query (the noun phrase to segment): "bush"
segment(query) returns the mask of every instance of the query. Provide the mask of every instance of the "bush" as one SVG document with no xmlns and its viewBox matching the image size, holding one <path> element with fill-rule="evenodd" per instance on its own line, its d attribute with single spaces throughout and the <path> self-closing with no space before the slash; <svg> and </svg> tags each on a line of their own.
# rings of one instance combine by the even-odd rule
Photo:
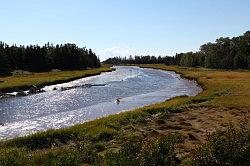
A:
<svg viewBox="0 0 250 166">
<path fill-rule="evenodd" d="M 210 136 L 208 142 L 202 145 L 194 151 L 192 156 L 193 164 L 194 165 L 199 165 L 208 166 L 212 165 L 219 166 L 241 166 L 250 165 L 250 154 L 249 135 L 247 131 L 243 126 L 239 129 L 238 129 L 232 126 L 231 126 L 225 131 L 219 131 L 214 134 Z"/>
<path fill-rule="evenodd" d="M 178 159 L 174 151 L 174 145 L 177 143 L 181 142 L 182 138 L 181 140 L 179 136 L 166 136 L 168 137 L 164 137 L 158 138 L 149 142 L 143 142 L 140 138 L 136 137 L 131 139 L 122 145 L 120 150 L 117 151 L 119 152 L 110 152 L 106 153 L 105 157 L 106 165 L 113 166 L 119 165 L 122 166 L 128 166 L 126 165 L 137 166 L 139 165 L 144 166 L 173 165 L 177 165 L 178 161 Z"/>
<path fill-rule="evenodd" d="M 114 152 L 110 151 L 105 154 L 105 159 L 106 165 L 111 166 L 118 166 L 116 165 L 123 166 L 128 166 L 126 165 L 134 166 L 138 166 L 139 163 L 138 156 L 142 147 L 142 139 L 138 137 L 133 137 L 131 138 L 121 146 L 121 148 L 118 152 Z"/>
<path fill-rule="evenodd" d="M 100 132 L 97 136 L 97 140 L 100 141 L 104 141 L 108 142 L 108 141 L 112 140 L 115 134 L 116 133 L 112 130 L 108 130 Z"/>
<path fill-rule="evenodd" d="M 179 161 L 174 151 L 174 144 L 180 141 L 177 139 L 173 137 L 162 137 L 162 138 L 155 140 L 157 141 L 150 142 L 142 147 L 142 149 L 139 159 L 140 157 L 140 165 L 147 166 L 170 165 L 168 166 L 176 165 Z"/>
</svg>

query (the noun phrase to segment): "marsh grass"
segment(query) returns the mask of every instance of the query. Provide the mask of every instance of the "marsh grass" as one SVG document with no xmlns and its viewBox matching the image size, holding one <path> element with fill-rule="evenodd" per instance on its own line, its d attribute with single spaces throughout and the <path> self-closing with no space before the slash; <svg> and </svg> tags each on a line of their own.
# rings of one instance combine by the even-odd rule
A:
<svg viewBox="0 0 250 166">
<path fill-rule="evenodd" d="M 0 91 L 3 92 L 10 92 L 18 89 L 21 90 L 27 90 L 30 86 L 35 85 L 39 87 L 41 87 L 47 85 L 56 84 L 66 82 L 85 77 L 99 74 L 102 72 L 108 72 L 113 70 L 110 68 L 102 67 L 104 68 L 97 68 L 85 70 L 67 71 L 49 72 L 35 73 L 20 75 L 16 76 L 0 77 Z"/>
</svg>

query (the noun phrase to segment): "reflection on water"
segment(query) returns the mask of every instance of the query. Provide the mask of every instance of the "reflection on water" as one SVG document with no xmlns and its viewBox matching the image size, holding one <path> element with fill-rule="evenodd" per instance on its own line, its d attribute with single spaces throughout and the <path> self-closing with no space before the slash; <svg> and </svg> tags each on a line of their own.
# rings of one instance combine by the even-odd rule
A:
<svg viewBox="0 0 250 166">
<path fill-rule="evenodd" d="M 38 131 L 42 131 L 51 128 L 58 128 L 70 126 L 79 123 L 124 111 L 158 102 L 164 101 L 175 96 L 186 95 L 192 96 L 197 94 L 201 89 L 197 86 L 195 82 L 180 78 L 180 76 L 172 72 L 149 69 L 144 69 L 136 67 L 116 67 L 116 71 L 86 78 L 80 79 L 67 83 L 45 87 L 46 92 L 29 96 L 12 98 L 5 98 L 0 100 L 0 123 L 4 123 L 6 125 L 0 127 L 0 139 L 13 137 L 22 135 L 26 135 Z M 63 87 L 67 87 L 71 89 L 64 91 L 53 89 L 60 89 Z M 97 85 L 102 85 L 100 86 L 90 86 L 92 87 L 81 86 L 86 84 Z M 117 98 L 121 98 L 119 104 L 117 104 Z M 77 87 L 72 89 L 69 87 Z"/>
</svg>

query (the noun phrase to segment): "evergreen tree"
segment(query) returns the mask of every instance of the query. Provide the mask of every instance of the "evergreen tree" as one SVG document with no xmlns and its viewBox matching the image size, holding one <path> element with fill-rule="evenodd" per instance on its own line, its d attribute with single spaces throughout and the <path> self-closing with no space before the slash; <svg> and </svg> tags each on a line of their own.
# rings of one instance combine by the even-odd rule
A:
<svg viewBox="0 0 250 166">
<path fill-rule="evenodd" d="M 48 71 L 55 68 L 62 70 L 70 70 L 85 69 L 89 67 L 93 68 L 94 67 L 100 67 L 100 60 L 92 50 L 88 50 L 85 48 L 78 48 L 75 44 L 71 44 L 57 45 L 54 48 L 53 44 L 47 43 L 41 47 L 37 45 L 21 46 L 18 47 L 15 45 L 10 46 L 0 41 L 0 75 L 5 74 L 13 70 L 25 70 L 37 72 Z"/>
</svg>

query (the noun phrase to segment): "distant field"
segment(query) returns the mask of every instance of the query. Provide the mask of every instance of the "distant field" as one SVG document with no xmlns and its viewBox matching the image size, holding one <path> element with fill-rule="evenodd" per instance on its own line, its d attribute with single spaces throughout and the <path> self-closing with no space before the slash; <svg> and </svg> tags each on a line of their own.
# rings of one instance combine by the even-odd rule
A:
<svg viewBox="0 0 250 166">
<path fill-rule="evenodd" d="M 0 91 L 11 91 L 17 89 L 26 89 L 33 85 L 40 86 L 52 84 L 57 83 L 61 83 L 66 81 L 70 81 L 76 79 L 93 75 L 101 74 L 99 73 L 103 72 L 107 72 L 113 70 L 107 67 L 103 67 L 101 68 L 97 68 L 85 70 L 67 71 L 50 72 L 34 73 L 15 76 L 4 77 L 0 77 Z"/>
<path fill-rule="evenodd" d="M 174 98 L 168 101 L 156 104 L 131 111 L 113 115 L 64 129 L 52 130 L 35 134 L 28 136 L 0 142 L 0 165 L 9 165 L 17 163 L 21 165 L 58 165 L 135 165 L 144 165 L 146 166 L 157 165 L 195 165 L 209 166 L 210 165 L 248 165 L 250 162 L 250 136 L 249 132 L 250 96 L 250 71 L 231 71 L 213 70 L 201 68 L 185 68 L 173 66 L 157 65 L 140 65 L 143 67 L 174 71 L 189 79 L 194 79 L 203 87 L 204 91 L 193 97 L 189 97 L 183 96 Z"/>
</svg>

